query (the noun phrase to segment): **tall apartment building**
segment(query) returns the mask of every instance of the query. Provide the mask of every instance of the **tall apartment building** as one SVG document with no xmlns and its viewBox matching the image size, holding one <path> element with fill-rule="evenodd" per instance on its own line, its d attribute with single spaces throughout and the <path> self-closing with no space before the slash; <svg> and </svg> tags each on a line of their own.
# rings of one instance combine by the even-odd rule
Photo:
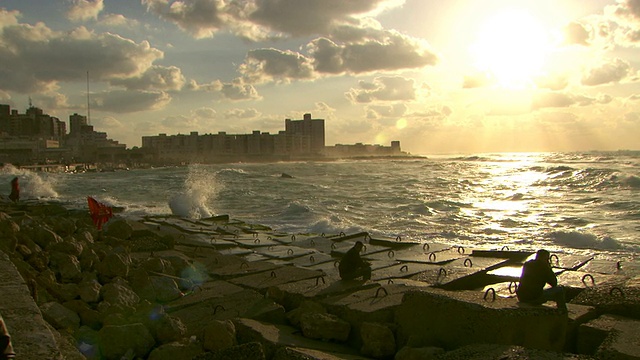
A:
<svg viewBox="0 0 640 360">
<path fill-rule="evenodd" d="M 16 109 L 10 109 L 10 105 L 0 105 L 0 132 L 8 136 L 15 136 L 48 140 L 61 141 L 66 133 L 66 123 L 56 118 L 44 113 L 42 109 L 32 106 L 29 107 L 24 114 L 20 114 Z"/>
<path fill-rule="evenodd" d="M 312 119 L 310 113 L 305 113 L 302 120 L 297 120 L 285 119 L 285 132 L 290 135 L 297 135 L 308 136 L 310 139 L 311 152 L 319 155 L 324 151 L 325 145 L 325 128 L 324 119 Z"/>
</svg>

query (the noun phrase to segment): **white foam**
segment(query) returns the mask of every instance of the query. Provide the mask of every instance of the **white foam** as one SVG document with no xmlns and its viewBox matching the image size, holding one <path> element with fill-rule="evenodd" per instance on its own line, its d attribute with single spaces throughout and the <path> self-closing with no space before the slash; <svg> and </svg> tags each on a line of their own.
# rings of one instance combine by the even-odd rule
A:
<svg viewBox="0 0 640 360">
<path fill-rule="evenodd" d="M 58 198 L 59 196 L 54 188 L 56 184 L 56 179 L 43 173 L 38 173 L 25 169 L 17 168 L 10 164 L 5 164 L 0 170 L 0 174 L 19 178 L 20 190 L 20 195 L 22 199 L 35 198 Z M 47 179 L 43 178 L 44 175 Z"/>
<path fill-rule="evenodd" d="M 189 172 L 184 183 L 184 190 L 173 196 L 169 202 L 169 206 L 173 214 L 179 216 L 197 219 L 211 216 L 215 213 L 210 209 L 208 204 L 211 202 L 217 193 L 217 183 L 213 174 L 205 168 L 200 166 L 195 165 L 189 167 Z"/>
</svg>

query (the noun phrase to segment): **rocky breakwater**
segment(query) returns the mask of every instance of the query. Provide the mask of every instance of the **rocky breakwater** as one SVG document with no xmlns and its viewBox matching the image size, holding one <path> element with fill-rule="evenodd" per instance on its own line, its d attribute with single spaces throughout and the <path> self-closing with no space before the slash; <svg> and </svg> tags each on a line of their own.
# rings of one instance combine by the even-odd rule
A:
<svg viewBox="0 0 640 360">
<path fill-rule="evenodd" d="M 569 314 L 561 314 L 553 306 L 521 307 L 513 295 L 514 278 L 499 270 L 519 267 L 529 254 L 502 250 L 471 250 L 439 244 L 372 237 L 367 233 L 326 235 L 308 234 L 286 234 L 221 216 L 196 221 L 169 216 L 111 219 L 101 232 L 95 228 L 86 210 L 68 209 L 58 203 L 0 204 L 0 313 L 6 322 L 17 358 L 32 359 L 383 359 L 433 359 L 602 358 L 639 358 L 639 266 L 633 259 L 617 265 L 589 257 L 584 258 L 556 255 L 554 267 L 570 294 Z M 340 281 L 336 267 L 342 255 L 358 240 L 367 244 L 363 254 L 373 265 L 372 281 Z"/>
</svg>

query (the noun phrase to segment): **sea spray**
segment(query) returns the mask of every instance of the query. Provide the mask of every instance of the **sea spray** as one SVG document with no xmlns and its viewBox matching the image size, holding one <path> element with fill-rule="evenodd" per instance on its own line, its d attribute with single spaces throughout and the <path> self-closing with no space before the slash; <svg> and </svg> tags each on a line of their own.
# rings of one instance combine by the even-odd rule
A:
<svg viewBox="0 0 640 360">
<path fill-rule="evenodd" d="M 184 183 L 183 190 L 170 199 L 169 205 L 173 214 L 176 215 L 195 219 L 209 217 L 213 215 L 213 211 L 210 209 L 208 204 L 212 201 L 217 192 L 217 183 L 213 174 L 206 167 L 197 165 L 191 165 Z"/>
<path fill-rule="evenodd" d="M 10 164 L 5 164 L 0 170 L 0 180 L 7 184 L 5 188 L 10 189 L 10 182 L 13 177 L 18 177 L 20 185 L 20 193 L 21 199 L 33 199 L 50 198 L 55 199 L 59 196 L 55 189 L 56 179 L 47 175 L 46 173 L 38 173 L 25 169 L 17 168 Z"/>
</svg>

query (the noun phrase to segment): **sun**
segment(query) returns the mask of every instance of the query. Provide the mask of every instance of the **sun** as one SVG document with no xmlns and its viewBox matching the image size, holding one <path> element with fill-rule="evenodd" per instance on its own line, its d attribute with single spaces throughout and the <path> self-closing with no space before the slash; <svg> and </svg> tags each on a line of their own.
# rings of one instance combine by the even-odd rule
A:
<svg viewBox="0 0 640 360">
<path fill-rule="evenodd" d="M 470 48 L 473 64 L 478 70 L 486 73 L 500 86 L 506 88 L 524 88 L 532 86 L 532 80 L 541 70 L 551 46 L 551 42 L 548 33 L 542 23 L 527 12 L 519 9 L 508 9 L 490 15 L 482 24 L 476 34 L 475 40 Z"/>
</svg>

